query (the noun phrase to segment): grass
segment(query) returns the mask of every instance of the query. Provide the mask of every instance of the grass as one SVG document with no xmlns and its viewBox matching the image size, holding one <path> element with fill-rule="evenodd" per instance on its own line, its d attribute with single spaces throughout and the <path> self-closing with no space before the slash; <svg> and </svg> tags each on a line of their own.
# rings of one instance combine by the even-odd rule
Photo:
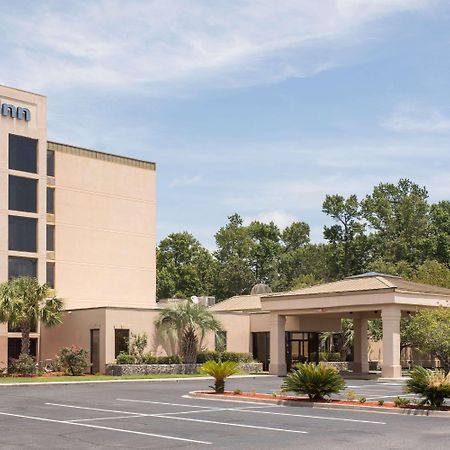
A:
<svg viewBox="0 0 450 450">
<path fill-rule="evenodd" d="M 123 380 L 137 380 L 156 379 L 179 378 L 194 378 L 202 375 L 196 374 L 160 374 L 158 375 L 132 375 L 118 376 L 96 375 L 68 376 L 64 375 L 58 376 L 46 376 L 24 377 L 14 377 L 12 376 L 0 377 L 0 384 L 28 383 L 39 382 L 64 382 L 87 381 L 100 381 Z"/>
</svg>

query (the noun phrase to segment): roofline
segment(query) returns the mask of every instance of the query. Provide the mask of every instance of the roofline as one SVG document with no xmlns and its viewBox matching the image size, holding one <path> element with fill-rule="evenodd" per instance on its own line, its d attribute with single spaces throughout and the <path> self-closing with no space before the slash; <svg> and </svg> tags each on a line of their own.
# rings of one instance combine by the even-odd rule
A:
<svg viewBox="0 0 450 450">
<path fill-rule="evenodd" d="M 21 92 L 38 96 L 45 98 L 47 98 L 47 96 L 42 94 L 40 94 L 35 92 L 22 89 L 14 87 L 1 84 L 0 83 L 0 87 L 3 87 L 8 89 L 15 90 Z"/>
<path fill-rule="evenodd" d="M 47 141 L 48 150 L 59 151 L 77 155 L 121 164 L 131 166 L 152 170 L 156 170 L 156 162 L 147 161 L 100 151 L 88 148 L 80 147 L 53 141 Z"/>
<path fill-rule="evenodd" d="M 63 312 L 67 312 L 65 313 L 72 312 L 83 311 L 108 309 L 113 310 L 124 310 L 147 311 L 160 311 L 161 309 L 162 308 L 154 307 L 137 307 L 115 306 L 93 306 L 95 307 L 73 308 L 67 309 L 63 309 Z"/>
</svg>

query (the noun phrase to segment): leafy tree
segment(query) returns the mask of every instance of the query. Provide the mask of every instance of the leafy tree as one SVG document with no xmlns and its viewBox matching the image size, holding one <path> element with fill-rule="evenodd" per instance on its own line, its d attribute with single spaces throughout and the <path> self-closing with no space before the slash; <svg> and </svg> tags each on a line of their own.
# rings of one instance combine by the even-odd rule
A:
<svg viewBox="0 0 450 450">
<path fill-rule="evenodd" d="M 446 374 L 450 372 L 450 308 L 445 308 L 441 307 L 436 309 L 425 309 L 420 311 L 411 317 L 411 323 L 409 333 L 412 344 L 420 351 L 431 355 L 439 359 L 443 367 Z"/>
<path fill-rule="evenodd" d="M 428 260 L 419 266 L 412 278 L 414 282 L 415 281 L 421 283 L 450 288 L 450 268 L 446 265 L 437 261 L 433 260 Z"/>
<path fill-rule="evenodd" d="M 367 196 L 362 203 L 362 211 L 365 218 L 374 232 L 373 248 L 375 257 L 381 258 L 387 261 L 395 263 L 405 261 L 413 265 L 420 264 L 424 259 L 425 250 L 428 244 L 429 224 L 429 206 L 427 202 L 428 193 L 425 187 L 421 187 L 407 179 L 400 179 L 397 185 L 390 183 L 381 183 L 375 187 L 372 194 Z"/>
<path fill-rule="evenodd" d="M 431 229 L 430 236 L 432 252 L 432 257 L 438 261 L 450 267 L 450 201 L 442 201 L 438 203 L 431 205 L 430 214 Z"/>
<path fill-rule="evenodd" d="M 0 285 L 0 321 L 7 322 L 14 328 L 20 328 L 22 336 L 21 339 L 21 354 L 30 355 L 30 336 L 32 324 L 40 322 L 47 327 L 52 327 L 62 322 L 62 318 L 63 300 L 50 295 L 50 289 L 46 284 L 40 285 L 37 279 L 32 277 L 18 277 L 10 280 Z"/>
<path fill-rule="evenodd" d="M 169 298 L 177 295 L 185 297 L 189 297 L 193 295 L 207 295 L 212 292 L 216 273 L 216 264 L 211 254 L 189 233 L 184 232 L 180 233 L 172 233 L 160 242 L 157 251 L 157 298 Z"/>
<path fill-rule="evenodd" d="M 288 252 L 294 250 L 301 248 L 310 242 L 310 229 L 309 225 L 304 222 L 294 222 L 289 226 L 284 229 L 281 234 L 281 238 L 283 242 L 284 246 L 284 250 Z"/>
<path fill-rule="evenodd" d="M 222 331 L 222 325 L 207 308 L 198 304 L 194 304 L 189 300 L 175 304 L 173 307 L 168 307 L 161 310 L 158 317 L 155 321 L 155 325 L 157 329 L 164 333 L 175 332 L 178 338 L 179 350 L 185 364 L 195 364 L 197 359 L 197 355 L 199 348 L 206 333 L 210 331 L 215 332 Z"/>
<path fill-rule="evenodd" d="M 331 217 L 336 223 L 332 227 L 324 226 L 324 237 L 330 244 L 333 250 L 332 255 L 331 264 L 335 264 L 335 278 L 345 277 L 362 271 L 366 240 L 364 234 L 364 225 L 361 220 L 362 218 L 362 212 L 356 195 L 352 195 L 346 199 L 340 195 L 327 195 L 322 206 L 322 211 Z"/>
</svg>

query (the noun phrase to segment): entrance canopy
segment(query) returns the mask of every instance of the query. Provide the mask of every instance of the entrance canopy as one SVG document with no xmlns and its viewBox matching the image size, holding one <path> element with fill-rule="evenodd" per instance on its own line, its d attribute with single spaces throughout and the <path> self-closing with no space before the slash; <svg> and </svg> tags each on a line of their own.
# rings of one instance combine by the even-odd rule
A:
<svg viewBox="0 0 450 450">
<path fill-rule="evenodd" d="M 290 316 L 302 316 L 306 319 L 353 318 L 354 324 L 354 351 L 355 359 L 354 370 L 362 372 L 368 372 L 368 352 L 367 319 L 381 318 L 383 323 L 383 356 L 382 377 L 393 378 L 401 377 L 400 352 L 400 319 L 402 315 L 412 314 L 423 308 L 450 307 L 450 289 L 407 281 L 399 277 L 376 273 L 368 273 L 351 277 L 335 282 L 287 292 L 269 294 L 261 296 L 261 309 L 270 313 L 270 353 L 271 357 L 270 372 L 279 375 L 286 375 L 285 344 L 285 330 L 286 318 Z"/>
</svg>

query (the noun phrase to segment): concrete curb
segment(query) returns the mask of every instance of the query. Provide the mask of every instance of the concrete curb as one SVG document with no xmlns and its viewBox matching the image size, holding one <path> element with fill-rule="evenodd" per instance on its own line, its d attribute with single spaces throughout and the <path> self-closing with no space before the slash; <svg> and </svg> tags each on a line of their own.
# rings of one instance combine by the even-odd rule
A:
<svg viewBox="0 0 450 450">
<path fill-rule="evenodd" d="M 178 378 L 175 377 L 171 378 L 162 378 L 140 379 L 132 379 L 122 380 L 118 379 L 112 380 L 97 380 L 75 381 L 65 381 L 43 382 L 34 382 L 12 383 L 0 383 L 0 388 L 5 387 L 33 386 L 52 385 L 67 385 L 90 384 L 113 383 L 121 383 L 144 382 L 169 382 L 192 381 L 199 381 L 212 380 L 212 377 L 186 377 Z M 265 377 L 269 377 L 272 375 L 262 374 L 255 375 L 251 374 L 249 375 L 234 375 L 228 378 L 246 378 Z"/>
<path fill-rule="evenodd" d="M 240 402 L 287 406 L 317 409 L 329 409 L 348 410 L 384 413 L 422 417 L 426 417 L 430 416 L 437 417 L 445 417 L 450 419 L 450 412 L 429 410 L 421 410 L 410 408 L 400 408 L 396 409 L 383 407 L 345 404 L 340 404 L 313 402 L 301 402 L 290 400 L 264 399 L 238 396 L 234 397 L 217 394 L 206 394 L 202 391 L 192 391 L 188 393 L 190 398 L 197 398 L 211 400 L 222 400 L 234 402 Z"/>
</svg>

